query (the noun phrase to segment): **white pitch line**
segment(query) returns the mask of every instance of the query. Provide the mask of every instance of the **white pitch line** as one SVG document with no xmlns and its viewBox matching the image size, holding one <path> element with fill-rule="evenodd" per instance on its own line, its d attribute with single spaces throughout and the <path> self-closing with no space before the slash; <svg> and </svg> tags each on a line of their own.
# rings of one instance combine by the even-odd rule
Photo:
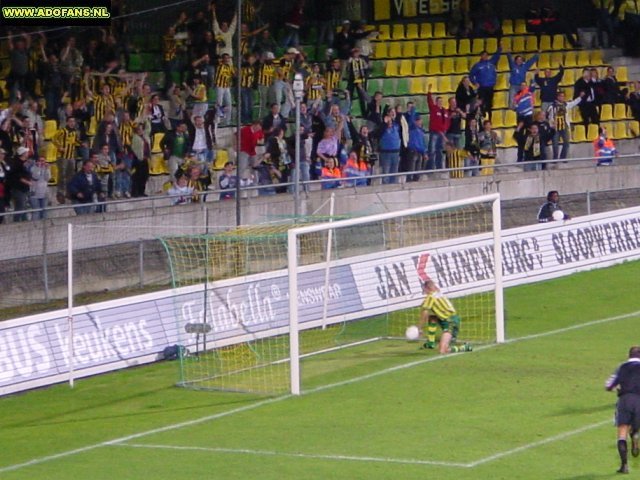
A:
<svg viewBox="0 0 640 480">
<path fill-rule="evenodd" d="M 430 460 L 408 459 L 385 457 L 355 456 L 351 455 L 316 454 L 270 451 L 266 450 L 240 449 L 215 447 L 179 446 L 169 445 L 120 443 L 113 445 L 123 447 L 193 451 L 252 455 L 285 457 L 339 461 L 349 461 L 379 463 L 387 463 L 411 465 L 423 465 L 468 468 L 468 464 L 462 463 Z"/>
<path fill-rule="evenodd" d="M 481 465 L 518 453 L 551 443 L 595 429 L 611 423 L 611 419 L 602 421 L 569 431 L 515 448 L 492 455 L 467 464 L 468 468 L 472 468 Z"/>
<path fill-rule="evenodd" d="M 102 447 L 116 444 L 151 435 L 203 423 L 239 413 L 259 408 L 263 406 L 279 402 L 294 397 L 288 394 L 264 400 L 245 406 L 192 420 L 169 425 L 95 444 L 46 456 L 33 459 L 29 461 L 0 468 L 0 473 L 18 470 L 23 468 L 40 464 L 93 450 Z M 462 354 L 451 354 L 427 358 L 389 368 L 351 379 L 314 388 L 303 392 L 306 394 L 319 392 L 338 387 L 353 384 L 390 373 L 435 361 L 456 357 Z M 570 331 L 611 322 L 640 316 L 640 310 L 630 313 L 601 319 L 537 334 L 533 334 L 508 340 L 506 343 L 512 343 L 560 334 Z M 476 348 L 475 352 L 496 347 L 502 344 L 490 344 Z"/>
</svg>

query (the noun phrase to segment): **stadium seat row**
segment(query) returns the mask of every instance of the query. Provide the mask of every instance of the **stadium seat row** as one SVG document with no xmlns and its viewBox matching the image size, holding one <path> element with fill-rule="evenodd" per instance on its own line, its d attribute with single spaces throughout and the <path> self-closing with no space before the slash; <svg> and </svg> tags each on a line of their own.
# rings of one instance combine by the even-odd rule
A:
<svg viewBox="0 0 640 480">
<path fill-rule="evenodd" d="M 378 38 L 381 40 L 425 39 L 432 38 L 443 38 L 448 36 L 445 23 L 440 22 L 434 23 L 423 23 L 419 24 L 415 23 L 401 24 L 381 24 L 376 28 L 380 33 Z M 527 33 L 525 20 L 521 19 L 512 20 L 508 19 L 502 22 L 503 35 L 525 34 Z"/>
</svg>

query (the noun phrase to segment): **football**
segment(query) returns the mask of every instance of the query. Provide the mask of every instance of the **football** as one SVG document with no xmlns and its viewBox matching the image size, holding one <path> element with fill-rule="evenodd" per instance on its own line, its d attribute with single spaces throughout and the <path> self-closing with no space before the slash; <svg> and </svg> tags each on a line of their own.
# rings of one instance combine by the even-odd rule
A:
<svg viewBox="0 0 640 480">
<path fill-rule="evenodd" d="M 552 214 L 553 220 L 558 221 L 563 220 L 564 218 L 564 213 L 560 210 L 555 210 Z"/>
<path fill-rule="evenodd" d="M 417 326 L 413 325 L 406 328 L 405 335 L 406 339 L 411 341 L 416 340 L 420 337 L 420 332 Z"/>
</svg>

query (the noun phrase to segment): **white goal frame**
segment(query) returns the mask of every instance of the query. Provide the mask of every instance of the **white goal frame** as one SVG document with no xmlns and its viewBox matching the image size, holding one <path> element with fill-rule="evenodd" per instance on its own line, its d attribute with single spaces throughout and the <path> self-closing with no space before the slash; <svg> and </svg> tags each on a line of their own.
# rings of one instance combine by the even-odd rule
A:
<svg viewBox="0 0 640 480">
<path fill-rule="evenodd" d="M 502 344 L 505 340 L 502 256 L 500 194 L 496 193 L 461 200 L 373 215 L 300 227 L 289 230 L 287 240 L 289 301 L 290 371 L 290 389 L 292 395 L 301 395 L 300 380 L 299 321 L 298 308 L 298 238 L 302 235 L 317 232 L 328 231 L 406 216 L 434 212 L 441 210 L 471 205 L 478 203 L 492 203 L 492 231 L 494 262 L 494 288 L 496 332 L 496 342 Z"/>
</svg>

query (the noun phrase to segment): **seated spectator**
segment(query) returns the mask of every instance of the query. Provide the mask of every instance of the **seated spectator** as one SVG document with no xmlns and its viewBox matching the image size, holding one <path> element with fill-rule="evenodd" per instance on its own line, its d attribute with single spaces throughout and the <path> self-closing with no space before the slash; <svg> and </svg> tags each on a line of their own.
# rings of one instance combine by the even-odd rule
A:
<svg viewBox="0 0 640 480">
<path fill-rule="evenodd" d="M 267 116 L 263 118 L 262 123 L 262 128 L 264 135 L 265 139 L 271 136 L 277 129 L 281 129 L 286 128 L 286 120 L 280 113 L 280 105 L 276 103 L 272 103 L 270 107 L 271 111 Z"/>
<path fill-rule="evenodd" d="M 51 170 L 44 156 L 39 156 L 36 162 L 30 167 L 31 179 L 32 180 L 30 193 L 31 197 L 31 208 L 38 210 L 37 216 L 40 220 L 46 218 L 48 183 L 51 178 Z M 0 203 L 2 200 L 0 197 Z M 36 214 L 34 214 L 35 219 Z"/>
<path fill-rule="evenodd" d="M 173 198 L 171 200 L 173 205 L 180 205 L 187 204 L 191 203 L 193 197 L 194 191 L 193 186 L 189 185 L 186 175 L 179 175 L 173 183 L 171 187 L 166 193 Z"/>
<path fill-rule="evenodd" d="M 74 175 L 68 185 L 68 192 L 73 204 L 77 205 L 74 209 L 77 215 L 90 214 L 92 209 L 91 205 L 106 198 L 106 193 L 102 191 L 101 183 L 94 171 L 94 163 L 90 160 L 83 161 L 82 170 Z"/>
<path fill-rule="evenodd" d="M 236 198 L 236 190 L 238 182 L 238 176 L 234 173 L 235 169 L 235 164 L 229 160 L 224 166 L 224 171 L 219 178 L 219 188 L 224 191 L 220 193 L 220 200 L 232 200 Z M 251 177 L 246 179 L 240 179 L 240 186 L 242 187 L 251 185 L 253 182 Z"/>
<path fill-rule="evenodd" d="M 94 171 L 101 183 L 101 191 L 105 193 L 110 193 L 109 189 L 112 184 L 112 176 L 114 169 L 115 162 L 112 162 L 109 146 L 110 145 L 104 144 L 96 154 L 90 157 L 95 166 Z"/>
<path fill-rule="evenodd" d="M 597 160 L 597 166 L 609 166 L 613 164 L 614 157 L 616 157 L 618 153 L 614 143 L 612 139 L 608 138 L 607 130 L 603 125 L 599 129 L 599 134 L 598 138 L 594 140 L 593 144 L 594 148 L 594 155 Z"/>
<path fill-rule="evenodd" d="M 325 165 L 322 169 L 321 174 L 321 180 L 335 180 L 333 181 L 327 181 L 322 183 L 322 189 L 332 189 L 341 187 L 341 182 L 338 180 L 342 178 L 342 173 L 340 169 L 333 158 L 329 157 L 325 160 Z"/>
<path fill-rule="evenodd" d="M 636 121 L 640 121 L 640 81 L 636 81 L 634 85 L 635 85 L 634 91 L 627 94 L 626 102 L 630 109 L 633 117 Z M 630 82 L 630 86 L 632 85 Z"/>
<path fill-rule="evenodd" d="M 265 153 L 263 157 L 253 167 L 258 185 L 265 186 L 280 183 L 280 179 L 282 175 L 280 171 L 272 162 L 269 154 Z M 262 188 L 258 190 L 258 195 L 275 195 L 276 191 L 272 186 L 267 188 Z"/>
<path fill-rule="evenodd" d="M 352 179 L 344 182 L 345 186 L 367 186 L 368 182 L 367 177 L 371 175 L 371 171 L 369 166 L 366 161 L 358 157 L 356 152 L 352 150 L 343 169 L 344 177 Z"/>
<path fill-rule="evenodd" d="M 554 212 L 559 211 L 563 213 L 563 220 L 567 220 L 571 218 L 568 214 L 564 213 L 559 203 L 559 195 L 558 191 L 549 191 L 547 195 L 547 200 L 540 208 L 537 217 L 539 223 L 544 223 L 557 220 L 554 217 Z"/>
<path fill-rule="evenodd" d="M 125 198 L 131 198 L 132 180 L 131 173 L 134 161 L 134 156 L 130 147 L 125 147 L 122 153 L 117 157 L 114 174 L 113 196 L 117 199 L 124 197 Z"/>
<path fill-rule="evenodd" d="M 325 167 L 329 159 L 333 160 L 335 164 L 338 164 L 337 155 L 338 157 L 339 141 L 335 129 L 331 127 L 325 127 L 324 134 L 322 139 L 318 144 L 316 151 L 316 155 Z"/>
<path fill-rule="evenodd" d="M 33 182 L 31 178 L 29 160 L 28 156 L 29 152 L 27 148 L 23 147 L 18 147 L 16 151 L 16 155 L 10 165 L 10 169 L 7 176 L 7 184 L 9 188 L 9 194 L 14 206 L 14 211 L 17 212 L 13 217 L 13 222 L 21 222 L 27 220 L 27 213 L 23 211 L 30 209 L 29 197 L 30 189 Z"/>
<path fill-rule="evenodd" d="M 3 214 L 6 210 L 8 198 L 8 191 L 7 176 L 10 170 L 10 166 L 5 162 L 6 154 L 4 149 L 0 148 L 0 214 Z M 4 223 L 4 215 L 0 215 L 0 224 Z"/>
</svg>

